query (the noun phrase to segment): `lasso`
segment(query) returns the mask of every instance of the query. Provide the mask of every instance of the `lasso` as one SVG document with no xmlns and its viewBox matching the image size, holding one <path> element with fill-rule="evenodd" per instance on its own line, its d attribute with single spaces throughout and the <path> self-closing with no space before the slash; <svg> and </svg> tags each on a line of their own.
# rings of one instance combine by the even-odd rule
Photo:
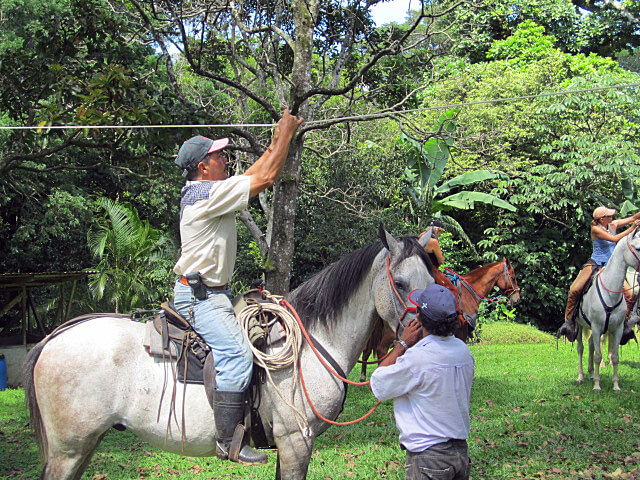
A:
<svg viewBox="0 0 640 480">
<path fill-rule="evenodd" d="M 260 317 L 261 313 L 268 312 L 279 318 L 285 333 L 285 340 L 283 346 L 268 353 L 264 352 L 257 348 L 249 341 L 249 344 L 254 356 L 254 362 L 265 370 L 268 380 L 281 400 L 293 410 L 298 426 L 302 432 L 309 433 L 307 417 L 294 406 L 295 389 L 298 385 L 298 356 L 301 348 L 302 338 L 300 328 L 296 320 L 289 310 L 280 304 L 283 297 L 271 294 L 264 289 L 261 295 L 270 302 L 261 303 L 247 299 L 248 304 L 236 317 L 244 334 L 248 339 L 250 321 Z M 280 390 L 272 379 L 271 372 L 285 369 L 293 366 L 293 382 L 291 388 L 291 400 L 287 401 Z M 267 327 L 271 327 L 277 320 L 272 320 Z"/>
</svg>

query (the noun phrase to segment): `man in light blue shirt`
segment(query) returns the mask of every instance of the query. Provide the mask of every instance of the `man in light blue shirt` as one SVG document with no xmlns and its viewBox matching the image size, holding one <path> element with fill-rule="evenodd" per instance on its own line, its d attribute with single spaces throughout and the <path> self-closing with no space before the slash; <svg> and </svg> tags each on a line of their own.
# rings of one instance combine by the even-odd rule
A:
<svg viewBox="0 0 640 480">
<path fill-rule="evenodd" d="M 406 467 L 406 480 L 417 480 L 427 478 L 450 479 L 469 479 L 470 463 L 467 451 L 467 439 L 469 435 L 469 406 L 472 382 L 474 374 L 474 361 L 466 344 L 453 336 L 458 324 L 455 297 L 448 289 L 433 283 L 425 289 L 412 292 L 409 298 L 417 307 L 417 319 L 410 322 L 392 351 L 371 376 L 371 388 L 375 397 L 382 401 L 393 399 L 396 424 L 400 432 L 399 440 L 403 448 L 407 450 Z"/>
</svg>

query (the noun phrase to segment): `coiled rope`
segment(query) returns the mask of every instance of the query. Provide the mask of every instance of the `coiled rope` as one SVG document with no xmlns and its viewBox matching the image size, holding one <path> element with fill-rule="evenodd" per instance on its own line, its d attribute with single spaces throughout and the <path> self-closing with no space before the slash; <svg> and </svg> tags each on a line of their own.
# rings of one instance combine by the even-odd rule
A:
<svg viewBox="0 0 640 480">
<path fill-rule="evenodd" d="M 262 294 L 270 303 L 257 302 L 247 298 L 248 305 L 236 316 L 245 336 L 249 338 L 250 321 L 261 316 L 264 311 L 271 313 L 280 319 L 284 330 L 286 339 L 282 348 L 268 354 L 256 348 L 249 342 L 252 351 L 254 355 L 254 362 L 264 368 L 270 383 L 280 398 L 294 411 L 299 428 L 308 436 L 309 429 L 307 419 L 293 404 L 295 392 L 299 380 L 310 407 L 315 415 L 322 420 L 333 425 L 350 425 L 362 421 L 371 415 L 382 402 L 378 401 L 372 409 L 360 418 L 345 422 L 337 422 L 327 418 L 318 411 L 311 400 L 304 381 L 300 364 L 299 353 L 302 343 L 303 334 L 312 350 L 322 364 L 330 373 L 344 382 L 354 385 L 367 385 L 371 382 L 353 382 L 339 375 L 322 357 L 314 345 L 295 310 L 282 296 L 273 295 L 263 289 Z M 287 401 L 282 393 L 273 380 L 270 371 L 282 370 L 293 366 L 293 381 L 291 391 L 291 402 Z M 264 327 L 271 326 L 277 321 L 272 320 L 268 325 L 260 324 Z"/>
<path fill-rule="evenodd" d="M 296 320 L 292 314 L 279 303 L 284 297 L 271 294 L 263 289 L 262 294 L 269 302 L 262 303 L 248 298 L 247 305 L 236 317 L 246 338 L 249 338 L 250 321 L 256 318 L 260 318 L 265 311 L 279 318 L 285 333 L 285 342 L 281 348 L 273 349 L 271 353 L 264 352 L 257 348 L 249 341 L 249 345 L 253 353 L 254 363 L 262 367 L 266 373 L 269 382 L 280 399 L 291 408 L 294 413 L 299 430 L 308 434 L 309 430 L 307 418 L 294 404 L 295 392 L 298 385 L 298 367 L 299 363 L 298 358 L 302 342 L 302 336 Z M 273 380 L 271 372 L 286 369 L 293 366 L 293 381 L 291 387 L 291 397 L 288 401 Z M 265 328 L 271 327 L 276 321 L 275 319 L 266 325 L 260 324 Z"/>
</svg>

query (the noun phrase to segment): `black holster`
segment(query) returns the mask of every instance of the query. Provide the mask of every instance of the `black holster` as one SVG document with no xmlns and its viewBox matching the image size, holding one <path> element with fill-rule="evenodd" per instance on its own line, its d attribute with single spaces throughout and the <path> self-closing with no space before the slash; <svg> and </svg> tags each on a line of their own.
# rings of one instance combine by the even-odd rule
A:
<svg viewBox="0 0 640 480">
<path fill-rule="evenodd" d="M 207 290 L 206 286 L 202 280 L 200 272 L 196 272 L 184 275 L 187 281 L 193 292 L 196 299 L 201 300 L 205 300 L 207 297 Z"/>
</svg>

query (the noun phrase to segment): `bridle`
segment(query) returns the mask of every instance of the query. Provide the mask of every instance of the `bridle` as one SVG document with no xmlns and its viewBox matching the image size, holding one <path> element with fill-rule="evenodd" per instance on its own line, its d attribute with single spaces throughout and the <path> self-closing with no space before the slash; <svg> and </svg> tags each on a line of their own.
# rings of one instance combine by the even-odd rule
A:
<svg viewBox="0 0 640 480">
<path fill-rule="evenodd" d="M 386 268 L 387 274 L 390 284 L 391 289 L 397 298 L 401 305 L 404 310 L 403 311 L 399 318 L 398 324 L 398 328 L 396 330 L 396 337 L 401 326 L 406 328 L 406 322 L 405 318 L 408 313 L 417 314 L 417 307 L 412 307 L 407 305 L 397 288 L 391 272 L 390 263 L 390 257 L 391 256 L 387 255 L 386 260 Z"/>
<path fill-rule="evenodd" d="M 640 258 L 636 252 L 637 250 L 639 250 L 632 246 L 630 242 L 630 238 L 638 232 L 638 227 L 636 227 L 636 229 L 629 235 L 627 235 L 627 241 L 626 243 L 628 248 L 636 259 L 638 263 L 636 267 L 636 271 L 640 270 Z"/>
<path fill-rule="evenodd" d="M 512 294 L 519 293 L 521 289 L 518 287 L 514 287 L 514 280 L 512 276 L 508 274 L 507 259 L 506 261 L 506 257 L 503 261 L 503 273 L 505 285 L 509 284 L 510 288 L 503 289 L 503 293 L 510 301 Z M 506 282 L 508 278 L 509 282 Z"/>
</svg>

